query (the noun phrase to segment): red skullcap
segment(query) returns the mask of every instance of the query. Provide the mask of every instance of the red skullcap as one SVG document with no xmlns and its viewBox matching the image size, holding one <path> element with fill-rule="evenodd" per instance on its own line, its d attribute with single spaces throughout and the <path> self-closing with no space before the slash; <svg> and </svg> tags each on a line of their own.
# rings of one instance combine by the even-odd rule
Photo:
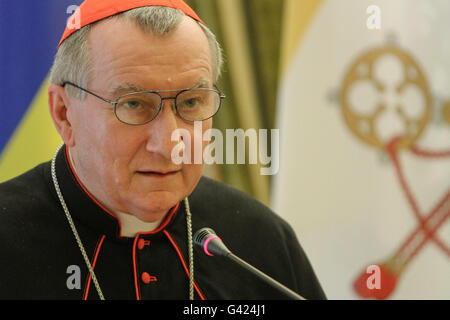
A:
<svg viewBox="0 0 450 320">
<path fill-rule="evenodd" d="M 205 24 L 192 9 L 182 0 L 85 0 L 75 12 L 69 20 L 67 26 L 58 46 L 72 34 L 82 27 L 122 12 L 141 7 L 152 6 L 162 6 L 177 9 L 183 12 L 187 15 L 203 24 Z"/>
</svg>

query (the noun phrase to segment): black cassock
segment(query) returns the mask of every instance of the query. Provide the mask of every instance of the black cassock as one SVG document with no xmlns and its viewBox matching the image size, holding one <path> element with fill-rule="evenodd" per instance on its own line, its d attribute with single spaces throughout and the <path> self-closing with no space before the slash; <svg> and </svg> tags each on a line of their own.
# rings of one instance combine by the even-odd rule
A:
<svg viewBox="0 0 450 320">
<path fill-rule="evenodd" d="M 0 299 L 100 299 L 56 193 L 51 176 L 51 167 L 49 162 L 40 165 L 26 173 L 0 185 Z M 183 201 L 173 208 L 158 228 L 152 232 L 137 234 L 135 238 L 121 237 L 119 221 L 113 215 L 96 202 L 80 184 L 68 161 L 66 148 L 61 148 L 56 159 L 56 172 L 61 190 L 97 278 L 105 299 L 189 299 L 189 268 L 186 213 Z M 299 244 L 291 227 L 267 207 L 244 193 L 203 176 L 189 199 L 192 216 L 192 231 L 207 227 L 214 229 L 231 251 L 238 256 L 283 284 L 308 299 L 324 299 L 325 295 L 304 252 Z M 286 299 L 284 296 L 241 267 L 220 256 L 209 257 L 200 250 L 194 249 L 195 299 Z"/>
</svg>

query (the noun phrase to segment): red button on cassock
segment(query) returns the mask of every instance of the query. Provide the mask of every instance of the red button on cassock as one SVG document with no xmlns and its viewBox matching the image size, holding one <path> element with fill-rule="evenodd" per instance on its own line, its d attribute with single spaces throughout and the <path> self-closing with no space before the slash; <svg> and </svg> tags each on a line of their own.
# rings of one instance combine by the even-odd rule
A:
<svg viewBox="0 0 450 320">
<path fill-rule="evenodd" d="M 139 239 L 137 246 L 139 250 L 142 250 L 144 247 L 145 246 L 150 244 L 150 241 L 147 241 L 143 239 Z"/>
<path fill-rule="evenodd" d="M 147 284 L 154 281 L 157 281 L 157 278 L 154 276 L 150 276 L 147 272 L 143 272 L 141 276 L 141 281 L 142 279 L 143 283 Z"/>
</svg>

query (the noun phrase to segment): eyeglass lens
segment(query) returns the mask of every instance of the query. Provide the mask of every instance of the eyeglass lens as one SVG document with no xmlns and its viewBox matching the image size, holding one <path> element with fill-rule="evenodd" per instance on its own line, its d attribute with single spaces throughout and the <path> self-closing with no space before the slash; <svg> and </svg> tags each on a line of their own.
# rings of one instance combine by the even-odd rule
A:
<svg viewBox="0 0 450 320">
<path fill-rule="evenodd" d="M 179 116 L 188 121 L 202 121 L 214 116 L 220 106 L 221 100 L 219 92 L 209 89 L 192 89 L 179 93 L 176 97 L 176 108 Z M 142 124 L 153 120 L 159 112 L 159 108 L 162 101 L 160 96 L 156 93 L 146 92 L 144 93 L 133 93 L 122 97 L 117 101 L 116 110 L 117 117 L 122 121 L 129 124 Z"/>
</svg>

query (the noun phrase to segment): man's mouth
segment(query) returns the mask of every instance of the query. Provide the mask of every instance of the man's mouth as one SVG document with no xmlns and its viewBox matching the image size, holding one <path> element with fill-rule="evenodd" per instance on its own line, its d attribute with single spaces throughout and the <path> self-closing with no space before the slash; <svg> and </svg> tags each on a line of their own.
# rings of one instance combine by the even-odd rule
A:
<svg viewBox="0 0 450 320">
<path fill-rule="evenodd" d="M 138 174 L 147 176 L 152 177 L 160 177 L 160 178 L 173 176 L 180 172 L 182 170 L 176 170 L 172 171 L 137 171 Z"/>
</svg>

